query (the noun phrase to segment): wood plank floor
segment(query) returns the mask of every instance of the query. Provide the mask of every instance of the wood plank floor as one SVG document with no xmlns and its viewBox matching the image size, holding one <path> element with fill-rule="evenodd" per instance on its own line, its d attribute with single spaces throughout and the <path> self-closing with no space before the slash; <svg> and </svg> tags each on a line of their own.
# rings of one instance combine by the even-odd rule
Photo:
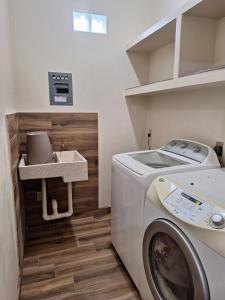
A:
<svg viewBox="0 0 225 300">
<path fill-rule="evenodd" d="M 73 300 L 141 300 L 138 293 L 130 278 L 112 247 L 110 239 L 110 214 L 104 214 L 79 218 L 75 217 L 68 220 L 59 221 L 53 224 L 48 223 L 44 226 L 38 226 L 38 228 L 32 228 L 29 238 L 25 246 L 25 253 L 21 291 L 21 300 Z"/>
</svg>

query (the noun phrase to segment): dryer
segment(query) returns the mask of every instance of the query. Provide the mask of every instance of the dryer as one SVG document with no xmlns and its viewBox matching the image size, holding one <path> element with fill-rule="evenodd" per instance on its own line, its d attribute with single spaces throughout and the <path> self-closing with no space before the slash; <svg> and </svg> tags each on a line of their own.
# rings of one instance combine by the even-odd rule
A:
<svg viewBox="0 0 225 300">
<path fill-rule="evenodd" d="M 197 142 L 186 140 L 178 139 L 170 142 L 159 149 L 118 154 L 113 157 L 112 162 L 112 205 L 111 210 L 112 232 L 111 230 L 112 243 L 137 287 L 138 287 L 138 270 L 137 266 L 141 259 L 141 255 L 140 246 L 141 242 L 140 237 L 140 231 L 143 220 L 144 201 L 147 189 L 152 181 L 158 176 L 176 172 L 185 172 L 199 169 L 220 167 L 217 157 L 213 149 Z"/>
<path fill-rule="evenodd" d="M 143 300 L 225 300 L 225 294 L 225 183 L 225 169 L 216 169 L 212 170 L 205 170 L 165 176 L 161 176 L 154 180 L 147 193 L 144 208 L 144 221 L 142 233 L 142 262 L 140 266 L 139 279 L 140 292 Z"/>
</svg>

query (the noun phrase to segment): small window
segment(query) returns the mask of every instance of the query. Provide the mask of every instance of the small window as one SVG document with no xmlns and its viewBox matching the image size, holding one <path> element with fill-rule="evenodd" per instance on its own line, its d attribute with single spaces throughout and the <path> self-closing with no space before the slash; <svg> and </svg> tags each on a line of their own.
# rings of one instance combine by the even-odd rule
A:
<svg viewBox="0 0 225 300">
<path fill-rule="evenodd" d="M 90 32 L 90 14 L 86 13 L 74 12 L 73 14 L 74 30 L 75 31 Z"/>
<path fill-rule="evenodd" d="M 73 19 L 74 31 L 88 32 L 102 34 L 106 34 L 107 32 L 107 17 L 103 15 L 92 14 L 80 12 L 73 12 Z"/>
</svg>

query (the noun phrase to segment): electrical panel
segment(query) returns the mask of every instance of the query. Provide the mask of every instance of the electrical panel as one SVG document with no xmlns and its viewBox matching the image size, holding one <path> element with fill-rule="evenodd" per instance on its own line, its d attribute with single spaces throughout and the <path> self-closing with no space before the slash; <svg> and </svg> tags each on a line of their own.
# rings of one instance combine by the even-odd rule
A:
<svg viewBox="0 0 225 300">
<path fill-rule="evenodd" d="M 49 86 L 50 104 L 53 105 L 57 105 L 66 106 L 73 105 L 73 95 L 72 78 L 72 74 L 70 73 L 63 73 L 49 72 L 48 74 L 49 82 Z"/>
</svg>

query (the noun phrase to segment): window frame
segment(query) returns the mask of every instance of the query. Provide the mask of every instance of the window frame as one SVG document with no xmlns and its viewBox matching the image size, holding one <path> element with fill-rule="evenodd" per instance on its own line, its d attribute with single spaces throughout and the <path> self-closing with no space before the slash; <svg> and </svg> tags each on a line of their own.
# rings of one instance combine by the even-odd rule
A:
<svg viewBox="0 0 225 300">
<path fill-rule="evenodd" d="M 73 28 L 74 32 L 80 32 L 87 33 L 104 35 L 108 34 L 108 18 L 107 16 L 102 14 L 90 13 L 83 11 L 74 10 L 73 13 Z M 80 17 L 84 16 L 88 22 L 88 30 L 77 29 L 75 25 L 76 19 L 77 16 L 77 20 L 80 14 Z M 97 19 L 97 17 L 102 17 L 103 22 L 103 26 L 105 30 L 101 31 L 93 30 L 93 25 L 92 23 L 95 18 Z"/>
</svg>

